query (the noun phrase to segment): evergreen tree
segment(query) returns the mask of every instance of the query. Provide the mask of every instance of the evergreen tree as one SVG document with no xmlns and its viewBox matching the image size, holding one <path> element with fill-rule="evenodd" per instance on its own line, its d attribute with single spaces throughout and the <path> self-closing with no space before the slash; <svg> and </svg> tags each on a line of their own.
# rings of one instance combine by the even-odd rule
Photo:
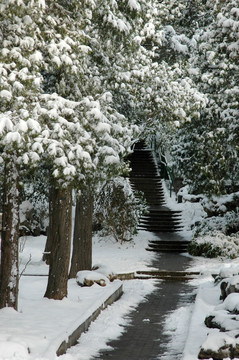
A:
<svg viewBox="0 0 239 360">
<path fill-rule="evenodd" d="M 9 306 L 17 308 L 18 286 L 19 277 L 18 270 L 18 248 L 19 226 L 19 208 L 20 188 L 19 183 L 21 167 L 25 165 L 34 166 L 39 159 L 42 149 L 38 144 L 36 138 L 41 129 L 37 120 L 32 113 L 35 104 L 40 90 L 41 77 L 40 72 L 41 57 L 34 45 L 37 28 L 34 21 L 37 12 L 41 17 L 41 5 L 33 3 L 27 7 L 20 1 L 6 1 L 0 5 L 0 71 L 1 75 L 0 82 L 0 147 L 1 151 L 0 162 L 4 165 L 3 214 L 1 251 L 2 256 L 1 263 L 0 296 L 0 307 Z"/>
<path fill-rule="evenodd" d="M 217 1 L 213 7 L 213 22 L 206 28 L 201 30 L 198 41 L 198 53 L 191 62 L 190 74 L 198 84 L 200 90 L 208 96 L 208 105 L 201 114 L 200 122 L 196 123 L 195 127 L 186 125 L 180 129 L 177 135 L 177 144 L 174 149 L 174 153 L 177 165 L 184 177 L 186 182 L 190 182 L 192 191 L 210 194 L 217 194 L 236 191 L 238 184 L 239 173 L 238 162 L 238 59 L 238 29 L 239 19 L 237 1 Z"/>
<path fill-rule="evenodd" d="M 46 296 L 55 299 L 60 299 L 67 295 L 67 275 L 70 254 L 71 202 L 72 189 L 76 189 L 79 201 L 84 201 L 79 206 L 90 204 L 86 212 L 80 211 L 83 218 L 82 229 L 75 225 L 75 241 L 82 241 L 81 250 L 87 260 L 81 267 L 91 268 L 91 229 L 92 203 L 95 192 L 101 183 L 121 174 L 129 169 L 123 158 L 129 153 L 132 140 L 140 136 L 138 126 L 143 137 L 152 135 L 163 124 L 170 122 L 172 127 L 198 117 L 199 111 L 205 101 L 190 78 L 185 76 L 185 69 L 178 63 L 171 65 L 157 59 L 158 50 L 162 45 L 162 29 L 157 22 L 163 5 L 150 0 L 130 0 L 95 2 L 89 0 L 81 1 L 9 0 L 0 5 L 0 135 L 1 161 L 5 170 L 5 203 L 9 206 L 3 209 L 3 229 L 2 254 L 7 249 L 13 253 L 12 261 L 2 261 L 1 276 L 7 278 L 0 290 L 1 306 L 17 306 L 16 296 L 18 287 L 17 250 L 19 215 L 18 211 L 19 201 L 18 180 L 23 168 L 33 168 L 41 162 L 49 168 L 51 189 L 49 238 L 52 242 L 49 279 Z M 168 17 L 179 15 L 182 3 L 179 8 L 167 1 L 162 10 L 170 9 Z M 78 252 L 73 250 L 72 266 L 79 262 L 75 256 Z M 68 211 L 63 223 L 64 200 Z M 10 291 L 8 300 L 4 299 L 8 287 Z M 71 272 L 71 276 L 75 276 L 78 265 Z M 15 288 L 12 294 L 10 287 L 13 283 Z M 14 191 L 14 199 L 8 198 Z M 147 47 L 149 40 L 154 45 Z M 171 15 L 171 9 L 175 9 L 175 14 Z M 65 256 L 61 258 L 65 248 Z"/>
</svg>

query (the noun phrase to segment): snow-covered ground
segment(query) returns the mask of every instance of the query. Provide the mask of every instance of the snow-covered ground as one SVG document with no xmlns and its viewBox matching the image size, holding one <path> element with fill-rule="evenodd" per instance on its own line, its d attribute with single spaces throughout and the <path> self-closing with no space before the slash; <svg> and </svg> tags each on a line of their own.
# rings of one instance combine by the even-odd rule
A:
<svg viewBox="0 0 239 360">
<path fill-rule="evenodd" d="M 65 338 L 65 330 L 70 331 L 91 312 L 97 302 L 101 300 L 106 290 L 112 292 L 112 286 L 117 286 L 118 280 L 103 287 L 96 285 L 92 287 L 79 287 L 74 279 L 69 282 L 69 298 L 62 301 L 51 300 L 43 298 L 46 287 L 47 276 L 24 276 L 28 274 L 47 275 L 48 270 L 46 264 L 41 260 L 46 238 L 42 236 L 36 238 L 30 237 L 20 240 L 25 243 L 20 254 L 21 262 L 20 268 L 24 269 L 27 262 L 31 259 L 20 280 L 19 306 L 19 313 L 11 309 L 0 309 L 0 360 L 51 360 L 56 359 L 55 351 L 59 342 Z M 198 278 L 191 281 L 191 285 L 199 289 L 195 304 L 189 304 L 177 309 L 165 318 L 165 331 L 171 338 L 165 359 L 170 359 L 170 353 L 174 353 L 175 349 L 181 349 L 186 337 L 187 339 L 182 360 L 196 360 L 201 345 L 206 341 L 208 329 L 204 325 L 205 316 L 220 303 L 219 299 L 218 288 L 214 286 L 214 281 L 211 274 L 218 273 L 222 267 L 229 269 L 234 266 L 239 266 L 239 260 L 228 261 L 199 258 L 194 258 L 191 271 L 200 271 L 202 275 Z M 121 299 L 103 311 L 97 319 L 81 337 L 78 345 L 68 350 L 66 354 L 61 356 L 60 360 L 89 360 L 98 353 L 100 349 L 107 348 L 107 342 L 120 336 L 128 322 L 127 314 L 144 300 L 145 296 L 154 290 L 154 280 L 131 280 L 123 282 L 124 293 Z M 148 265 L 155 253 L 145 251 L 148 239 L 152 238 L 152 234 L 142 231 L 135 238 L 134 242 L 121 245 L 110 239 L 104 239 L 94 238 L 93 259 L 93 264 L 103 264 L 116 273 L 132 272 L 138 270 L 148 269 Z"/>
<path fill-rule="evenodd" d="M 0 360 L 53 360 L 57 358 L 55 354 L 57 346 L 66 336 L 66 332 L 70 332 L 94 309 L 96 304 L 119 286 L 119 279 L 103 288 L 95 284 L 91 287 L 80 287 L 74 279 L 69 281 L 68 298 L 61 301 L 50 300 L 43 297 L 46 288 L 48 268 L 41 259 L 46 239 L 43 235 L 35 238 L 31 237 L 21 238 L 20 271 L 24 271 L 20 280 L 19 305 L 19 312 L 7 308 L 0 310 Z M 239 267 L 239 259 L 229 260 L 193 258 L 191 271 L 198 271 L 202 274 L 196 279 L 190 281 L 190 284 L 198 289 L 195 304 L 191 304 L 180 307 L 168 315 L 165 319 L 165 331 L 171 339 L 164 360 L 171 359 L 176 350 L 180 349 L 183 353 L 183 360 L 196 360 L 200 347 L 206 341 L 209 330 L 204 325 L 205 316 L 212 311 L 220 304 L 218 287 L 214 285 L 214 280 L 211 274 L 219 273 L 222 267 L 227 270 Z M 127 314 L 145 299 L 146 295 L 153 291 L 155 287 L 155 280 L 137 280 L 123 281 L 124 292 L 121 298 L 102 312 L 99 316 L 91 325 L 88 331 L 81 336 L 77 345 L 68 350 L 66 354 L 61 356 L 59 360 L 89 360 L 102 349 L 107 347 L 107 342 L 120 336 L 128 322 Z M 115 273 L 124 273 L 147 269 L 155 254 L 145 250 L 149 239 L 153 239 L 153 234 L 141 230 L 133 241 L 122 244 L 117 243 L 111 239 L 94 238 L 93 247 L 93 264 L 103 265 Z M 183 218 L 185 225 L 184 237 L 191 237 L 187 227 L 192 217 L 197 218 L 200 214 L 201 208 L 196 204 L 175 204 L 174 199 L 167 198 L 170 207 L 184 210 Z M 216 345 L 216 340 L 212 336 L 210 345 Z"/>
<path fill-rule="evenodd" d="M 9 308 L 0 310 L 0 360 L 52 360 L 56 358 L 55 351 L 64 339 L 99 306 L 103 303 L 112 292 L 119 287 L 119 279 L 102 287 L 96 284 L 91 287 L 80 287 L 75 280 L 70 280 L 68 288 L 68 298 L 61 301 L 51 300 L 44 298 L 47 281 L 48 267 L 41 259 L 46 239 L 45 235 L 38 237 L 28 237 L 20 239 L 20 272 L 24 271 L 20 280 L 19 303 L 19 312 Z M 100 320 L 92 325 L 90 332 L 82 336 L 80 354 L 74 356 L 69 353 L 64 357 L 88 360 L 105 344 L 108 339 L 119 336 L 126 322 L 125 317 L 139 302 L 143 301 L 144 297 L 154 289 L 154 280 L 133 280 L 123 283 L 124 293 L 119 301 L 103 311 Z M 144 250 L 149 238 L 153 235 L 142 231 L 133 242 L 120 245 L 111 239 L 104 239 L 94 238 L 93 259 L 94 264 L 102 264 L 115 273 L 133 272 L 140 269 L 147 269 L 153 254 Z M 93 336 L 94 342 L 88 340 L 88 336 Z M 108 321 L 111 325 L 109 330 Z M 97 332 L 97 341 L 95 334 Z"/>
</svg>

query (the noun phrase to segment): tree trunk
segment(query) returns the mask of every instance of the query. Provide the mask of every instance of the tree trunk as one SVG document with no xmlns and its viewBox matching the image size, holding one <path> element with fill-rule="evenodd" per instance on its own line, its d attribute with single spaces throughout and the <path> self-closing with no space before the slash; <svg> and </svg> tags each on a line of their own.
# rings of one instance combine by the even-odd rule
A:
<svg viewBox="0 0 239 360">
<path fill-rule="evenodd" d="M 53 221 L 53 205 L 54 193 L 54 189 L 55 188 L 51 187 L 49 195 L 49 225 L 47 231 L 47 238 L 43 255 L 42 260 L 46 262 L 47 265 L 50 265 L 50 255 L 52 247 L 52 234 L 54 234 Z"/>
<path fill-rule="evenodd" d="M 7 307 L 12 307 L 17 311 L 18 303 L 19 271 L 18 264 L 18 250 L 19 228 L 19 171 L 18 166 L 16 163 L 16 156 L 9 156 L 5 163 L 4 174 L 3 197 L 3 213 L 2 224 L 1 257 L 0 286 L 0 308 Z"/>
<path fill-rule="evenodd" d="M 50 227 L 49 225 L 49 231 L 48 235 L 51 239 L 50 262 L 48 282 L 45 297 L 52 299 L 60 300 L 67 296 L 67 287 L 69 263 L 70 257 L 71 235 L 72 209 L 72 192 L 70 188 L 64 189 L 53 188 L 50 193 L 52 208 L 51 206 L 52 214 L 52 222 Z"/>
<path fill-rule="evenodd" d="M 71 261 L 71 267 L 69 277 L 72 278 L 76 277 L 77 272 L 83 270 L 91 270 L 92 266 L 92 239 L 93 199 L 92 193 L 88 190 L 84 190 L 79 198 L 77 198 L 75 219 L 73 241 L 73 249 Z"/>
</svg>

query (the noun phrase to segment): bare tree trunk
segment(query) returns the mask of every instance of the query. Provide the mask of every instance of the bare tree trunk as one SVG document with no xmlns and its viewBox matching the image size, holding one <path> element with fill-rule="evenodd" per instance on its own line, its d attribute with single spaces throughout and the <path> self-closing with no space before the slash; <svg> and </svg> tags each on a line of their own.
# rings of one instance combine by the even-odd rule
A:
<svg viewBox="0 0 239 360">
<path fill-rule="evenodd" d="M 52 214 L 52 223 L 49 228 L 49 235 L 51 239 L 50 262 L 48 283 L 45 295 L 46 298 L 60 300 L 67 296 L 67 287 L 70 253 L 71 239 L 72 205 L 72 192 L 70 188 L 62 189 L 55 188 L 51 190 Z"/>
<path fill-rule="evenodd" d="M 1 247 L 1 260 L 0 283 L 0 308 L 7 307 L 12 307 L 17 310 L 18 304 L 19 273 L 18 262 L 18 250 L 19 228 L 19 171 L 18 166 L 16 163 L 16 156 L 13 155 L 7 159 L 5 164 L 4 175 L 3 202 L 2 234 Z"/>
<path fill-rule="evenodd" d="M 69 277 L 72 278 L 76 277 L 77 272 L 83 270 L 91 270 L 92 266 L 92 236 L 93 202 L 93 196 L 90 191 L 91 190 L 86 189 L 82 191 L 81 197 L 77 198 L 75 219 L 73 241 L 73 249 L 71 261 L 71 267 Z"/>
</svg>

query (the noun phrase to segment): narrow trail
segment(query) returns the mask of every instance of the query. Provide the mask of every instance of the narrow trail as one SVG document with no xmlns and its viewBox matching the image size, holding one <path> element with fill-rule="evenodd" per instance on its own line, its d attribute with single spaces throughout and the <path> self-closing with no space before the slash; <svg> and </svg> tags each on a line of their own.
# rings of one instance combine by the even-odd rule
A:
<svg viewBox="0 0 239 360">
<path fill-rule="evenodd" d="M 129 314 L 130 324 L 126 326 L 125 331 L 119 339 L 112 341 L 107 344 L 114 349 L 111 351 L 103 351 L 94 359 L 107 360 L 105 359 L 120 360 L 154 360 L 158 359 L 173 360 L 181 360 L 182 352 L 184 344 L 181 344 L 181 348 L 172 354 L 168 354 L 168 350 L 167 346 L 171 338 L 164 334 L 165 317 L 171 312 L 177 308 L 191 304 L 194 299 L 193 288 L 184 281 L 170 281 L 158 281 L 154 292 L 147 296 L 145 302 L 141 303 L 136 309 Z M 157 268 L 168 270 L 185 270 L 190 264 L 191 259 L 182 255 L 172 253 L 161 256 L 157 254 L 153 265 L 158 264 Z"/>
<path fill-rule="evenodd" d="M 156 286 L 154 291 L 146 297 L 145 301 L 139 304 L 139 306 L 127 316 L 130 320 L 129 325 L 125 327 L 124 332 L 119 339 L 107 343 L 113 350 L 102 351 L 95 359 L 106 360 L 106 359 L 119 360 L 182 360 L 182 353 L 187 334 L 180 334 L 181 344 L 169 354 L 168 346 L 170 342 L 170 337 L 164 333 L 165 323 L 165 317 L 173 311 L 183 306 L 189 306 L 194 300 L 194 288 L 180 278 L 180 279 L 171 278 L 170 280 L 156 280 Z M 133 153 L 130 158 L 132 171 L 130 177 L 130 179 L 133 189 L 143 192 L 148 205 L 149 211 L 147 215 L 143 216 L 141 220 L 140 229 L 146 230 L 153 233 L 157 236 L 157 240 L 149 241 L 147 250 L 155 252 L 155 257 L 150 265 L 158 270 L 177 271 L 182 271 L 187 270 L 190 266 L 191 258 L 184 255 L 187 248 L 188 241 L 181 235 L 180 231 L 183 227 L 181 223 L 181 212 L 170 210 L 167 206 L 158 169 L 151 150 L 146 148 L 144 143 L 140 142 Z"/>
</svg>

